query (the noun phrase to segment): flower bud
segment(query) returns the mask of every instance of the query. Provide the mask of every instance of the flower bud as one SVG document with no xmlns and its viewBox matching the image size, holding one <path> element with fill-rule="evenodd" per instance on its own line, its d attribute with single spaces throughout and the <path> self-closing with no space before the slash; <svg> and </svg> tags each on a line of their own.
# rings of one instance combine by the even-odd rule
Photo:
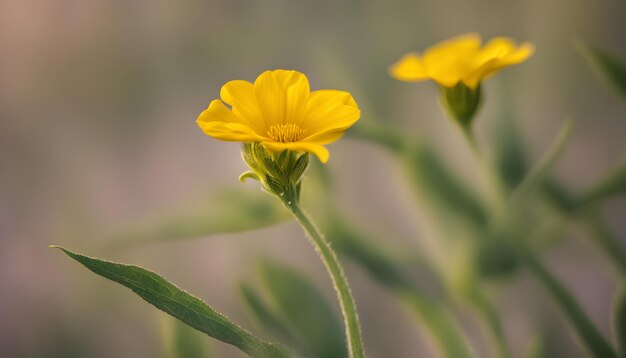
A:
<svg viewBox="0 0 626 358">
<path fill-rule="evenodd" d="M 301 153 L 287 150 L 277 153 L 268 152 L 260 143 L 244 143 L 242 153 L 242 157 L 251 170 L 244 173 L 239 177 L 241 181 L 250 178 L 259 181 L 264 189 L 273 194 L 278 195 L 286 205 L 290 205 L 299 201 L 300 194 L 301 178 L 307 167 L 308 167 L 309 157 L 308 153 Z"/>
</svg>

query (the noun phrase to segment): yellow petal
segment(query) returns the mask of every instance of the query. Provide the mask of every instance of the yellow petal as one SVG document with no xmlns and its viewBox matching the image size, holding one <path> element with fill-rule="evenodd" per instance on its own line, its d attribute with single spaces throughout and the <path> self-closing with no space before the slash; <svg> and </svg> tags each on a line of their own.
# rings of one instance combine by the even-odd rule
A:
<svg viewBox="0 0 626 358">
<path fill-rule="evenodd" d="M 301 142 L 311 143 L 323 145 L 329 144 L 338 140 L 345 134 L 346 130 L 344 129 L 330 129 L 323 132 L 320 132 L 302 139 Z"/>
<path fill-rule="evenodd" d="M 315 107 L 326 102 L 338 101 L 342 104 L 351 106 L 356 108 L 358 107 L 354 99 L 350 93 L 346 91 L 336 90 L 317 90 L 312 92 L 309 98 L 309 102 L 307 104 L 308 107 Z"/>
<path fill-rule="evenodd" d="M 534 51 L 533 45 L 529 43 L 525 43 L 515 49 L 515 45 L 512 41 L 508 44 L 501 44 L 498 51 L 495 45 L 490 49 L 485 48 L 485 51 L 490 50 L 493 57 L 484 63 L 472 75 L 470 81 L 479 82 L 493 75 L 504 68 L 513 65 L 523 62 L 531 56 Z"/>
<path fill-rule="evenodd" d="M 305 114 L 299 126 L 306 130 L 309 137 L 324 132 L 338 130 L 346 130 L 356 122 L 360 116 L 360 111 L 351 95 L 347 92 L 342 91 L 321 90 L 312 92 L 308 102 Z"/>
<path fill-rule="evenodd" d="M 424 69 L 423 64 L 420 58 L 417 54 L 413 53 L 409 53 L 403 57 L 389 68 L 389 72 L 392 77 L 398 80 L 408 82 L 415 82 L 429 79 Z"/>
<path fill-rule="evenodd" d="M 450 39 L 439 43 L 431 47 L 424 52 L 423 59 L 424 68 L 428 76 L 440 84 L 447 87 L 451 87 L 455 85 L 464 78 L 475 71 L 479 65 L 476 60 L 479 52 L 481 40 L 479 35 L 472 33 Z"/>
<path fill-rule="evenodd" d="M 501 58 L 509 54 L 515 50 L 516 46 L 515 42 L 511 39 L 506 37 L 497 37 L 490 40 L 480 51 L 479 56 L 482 63 L 486 62 L 495 58 Z"/>
<path fill-rule="evenodd" d="M 295 142 L 288 143 L 272 142 L 263 142 L 261 143 L 268 151 L 277 152 L 281 152 L 285 150 L 289 150 L 297 152 L 306 152 L 311 153 L 317 156 L 322 163 L 326 163 L 329 158 L 329 153 L 327 149 L 323 146 L 318 144 L 313 143 Z"/>
<path fill-rule="evenodd" d="M 534 45 L 531 43 L 524 43 L 519 47 L 510 53 L 506 56 L 502 57 L 500 60 L 507 65 L 511 65 L 520 63 L 528 59 L 534 52 Z"/>
<path fill-rule="evenodd" d="M 221 99 L 226 103 L 232 106 L 232 112 L 240 118 L 242 122 L 247 124 L 259 134 L 264 134 L 267 130 L 267 128 L 257 102 L 253 84 L 247 81 L 239 80 L 233 80 L 235 81 L 230 81 L 223 85 L 220 92 Z"/>
<path fill-rule="evenodd" d="M 278 125 L 288 123 L 298 123 L 304 112 L 306 104 L 310 91 L 309 82 L 305 75 L 297 71 L 279 70 L 263 72 L 256 80 L 254 84 L 254 89 L 258 104 L 268 129 L 273 125 Z"/>
<path fill-rule="evenodd" d="M 221 100 L 213 100 L 207 109 L 201 113 L 196 121 L 198 125 L 204 133 L 217 139 L 229 141 L 240 141 L 245 142 L 266 140 L 254 132 L 254 130 L 240 120 L 240 118 L 227 108 Z"/>
</svg>

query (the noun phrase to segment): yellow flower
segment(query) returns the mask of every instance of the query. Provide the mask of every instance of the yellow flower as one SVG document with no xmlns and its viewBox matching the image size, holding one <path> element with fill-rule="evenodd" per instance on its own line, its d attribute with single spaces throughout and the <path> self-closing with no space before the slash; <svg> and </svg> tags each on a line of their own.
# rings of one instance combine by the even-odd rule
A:
<svg viewBox="0 0 626 358">
<path fill-rule="evenodd" d="M 329 159 L 329 151 L 323 146 L 339 139 L 360 117 L 360 111 L 349 92 L 334 90 L 319 90 L 311 92 L 307 77 L 300 72 L 289 70 L 275 70 L 262 73 L 254 83 L 242 80 L 231 81 L 222 86 L 220 94 L 221 100 L 217 99 L 212 101 L 207 109 L 198 116 L 197 123 L 204 133 L 219 140 L 249 143 L 260 143 L 267 151 L 275 153 L 285 151 L 313 153 L 324 163 Z"/>
<path fill-rule="evenodd" d="M 533 45 L 529 43 L 525 43 L 519 46 L 511 39 L 504 37 L 498 37 L 489 41 L 485 46 L 481 47 L 481 39 L 479 35 L 473 33 L 464 35 L 441 42 L 425 50 L 422 56 L 415 53 L 410 53 L 404 56 L 396 63 L 389 68 L 391 76 L 401 81 L 410 82 L 416 82 L 430 79 L 445 87 L 450 88 L 455 86 L 461 82 L 472 89 L 476 89 L 482 81 L 504 68 L 524 61 L 531 56 L 534 50 Z"/>
</svg>

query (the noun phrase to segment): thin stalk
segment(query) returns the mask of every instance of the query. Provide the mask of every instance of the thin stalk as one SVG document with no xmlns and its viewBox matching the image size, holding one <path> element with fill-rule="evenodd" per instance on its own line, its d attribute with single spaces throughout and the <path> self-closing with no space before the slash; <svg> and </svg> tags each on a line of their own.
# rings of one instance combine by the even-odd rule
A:
<svg viewBox="0 0 626 358">
<path fill-rule="evenodd" d="M 346 335 L 349 354 L 350 358 L 360 358 L 364 357 L 364 352 L 359 321 L 355 303 L 347 280 L 345 276 L 341 265 L 335 253 L 329 244 L 307 215 L 302 211 L 297 202 L 293 201 L 285 204 L 305 232 L 325 266 L 330 276 L 340 304 L 346 330 Z"/>
<path fill-rule="evenodd" d="M 598 206 L 600 203 L 595 200 L 590 201 L 585 199 L 586 195 L 576 196 L 570 192 L 561 184 L 557 180 L 552 180 L 545 183 L 544 190 L 548 198 L 554 205 L 571 219 L 580 221 L 586 228 L 592 241 L 610 260 L 616 271 L 618 271 L 621 277 L 626 276 L 626 249 L 620 241 L 618 237 L 614 234 L 605 219 L 599 211 Z M 593 188 L 590 192 L 596 191 Z"/>
<path fill-rule="evenodd" d="M 537 257 L 528 248 L 520 246 L 520 252 L 529 267 L 530 271 L 542 284 L 558 305 L 566 317 L 570 322 L 578 335 L 588 350 L 594 357 L 601 358 L 612 358 L 617 356 L 614 350 L 599 332 L 569 291 L 554 277 Z"/>
<path fill-rule="evenodd" d="M 510 357 L 510 353 L 507 344 L 499 314 L 496 309 L 479 288 L 474 286 L 474 287 L 469 288 L 468 297 L 469 302 L 487 327 L 491 336 L 492 344 L 491 348 L 494 356 L 503 358 Z"/>
<path fill-rule="evenodd" d="M 471 129 L 472 128 L 461 127 L 461 130 L 472 152 L 483 177 L 486 183 L 491 190 L 490 194 L 490 206 L 493 218 L 499 218 L 504 210 L 506 198 L 506 193 L 503 182 L 493 166 L 487 161 L 478 144 L 475 136 Z"/>
<path fill-rule="evenodd" d="M 626 275 L 626 252 L 616 236 L 613 233 L 608 226 L 604 218 L 599 214 L 595 208 L 592 208 L 589 213 L 585 215 L 585 220 L 589 230 L 592 234 L 594 241 L 611 260 L 616 269 L 617 269 L 622 277 Z"/>
<path fill-rule="evenodd" d="M 478 164 L 485 182 L 492 188 L 491 197 L 491 225 L 498 224 L 505 214 L 505 206 L 506 196 L 503 183 L 501 179 L 493 167 L 487 161 L 480 149 L 473 133 L 469 127 L 460 127 L 467 141 L 468 145 L 471 149 Z M 496 309 L 475 284 L 469 288 L 468 296 L 468 300 L 485 324 L 491 336 L 492 342 L 492 349 L 496 356 L 503 358 L 509 357 L 510 355 L 499 314 Z"/>
</svg>

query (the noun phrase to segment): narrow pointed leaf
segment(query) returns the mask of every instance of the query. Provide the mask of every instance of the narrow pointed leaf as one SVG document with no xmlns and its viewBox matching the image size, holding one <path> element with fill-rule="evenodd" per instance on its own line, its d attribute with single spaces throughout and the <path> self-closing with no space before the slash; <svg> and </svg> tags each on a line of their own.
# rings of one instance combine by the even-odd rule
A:
<svg viewBox="0 0 626 358">
<path fill-rule="evenodd" d="M 513 192 L 509 200 L 510 207 L 516 206 L 520 206 L 532 191 L 545 182 L 545 180 L 563 152 L 566 143 L 570 136 L 572 128 L 572 120 L 567 120 L 562 126 L 555 139 L 549 148 L 536 165 L 532 168 Z"/>
<path fill-rule="evenodd" d="M 306 277 L 290 268 L 268 260 L 264 260 L 260 264 L 259 270 L 262 282 L 269 296 L 272 300 L 274 308 L 287 324 L 299 341 L 306 345 L 307 355 L 313 357 L 342 358 L 348 355 L 345 343 L 344 331 L 339 321 L 321 293 Z"/>
<path fill-rule="evenodd" d="M 420 196 L 443 211 L 442 216 L 451 212 L 462 218 L 469 219 L 472 224 L 478 227 L 483 227 L 487 221 L 485 209 L 478 197 L 470 190 L 447 168 L 430 148 L 420 145 L 408 149 L 403 158 L 409 175 L 413 182 L 413 186 Z"/>
<path fill-rule="evenodd" d="M 228 190 L 212 196 L 208 204 L 200 208 L 188 210 L 186 214 L 176 214 L 170 218 L 157 219 L 141 226 L 126 229 L 111 237 L 107 241 L 107 246 L 114 247 L 123 247 L 148 242 L 192 239 L 210 235 L 234 233 L 257 229 L 277 224 L 285 221 L 290 217 L 277 200 L 265 192 L 242 189 L 240 190 Z"/>
<path fill-rule="evenodd" d="M 557 278 L 553 276 L 534 253 L 530 252 L 528 248 L 521 246 L 519 251 L 525 260 L 529 269 L 545 288 L 559 307 L 578 336 L 582 343 L 593 357 L 600 358 L 617 358 L 617 355 L 611 346 L 597 329 L 571 293 Z"/>
<path fill-rule="evenodd" d="M 506 106 L 496 124 L 495 133 L 494 133 L 496 164 L 500 176 L 503 182 L 509 190 L 517 186 L 526 174 L 528 167 L 526 152 L 521 134 L 513 115 L 510 106 Z"/>
<path fill-rule="evenodd" d="M 578 50 L 585 56 L 598 75 L 606 79 L 625 100 L 626 98 L 626 57 L 615 54 L 590 45 L 582 44 L 583 43 L 577 45 Z"/>
<path fill-rule="evenodd" d="M 263 341 L 237 325 L 199 299 L 182 290 L 155 273 L 137 266 L 115 263 L 85 256 L 57 246 L 51 246 L 59 249 L 94 273 L 127 287 L 149 303 L 193 328 L 221 341 L 235 346 L 252 357 L 266 358 L 283 357 L 288 357 L 287 353 L 277 345 Z"/>
<path fill-rule="evenodd" d="M 201 333 L 182 323 L 181 321 L 168 317 L 167 337 L 165 337 L 166 342 L 168 342 L 169 354 L 172 358 L 209 358 L 213 356 L 206 342 L 207 341 Z"/>
<path fill-rule="evenodd" d="M 623 284 L 618 291 L 615 302 L 614 306 L 613 317 L 613 324 L 614 334 L 617 346 L 622 357 L 626 357 L 626 285 Z"/>
<path fill-rule="evenodd" d="M 435 298 L 428 295 L 415 283 L 408 277 L 407 268 L 401 261 L 389 254 L 385 250 L 375 246 L 361 234 L 355 231 L 339 218 L 335 216 L 334 221 L 327 230 L 329 237 L 333 237 L 333 245 L 341 256 L 346 256 L 361 266 L 375 279 L 382 285 L 389 289 L 414 313 L 421 324 L 433 340 L 436 346 L 444 357 L 453 358 L 472 357 L 473 356 L 459 326 L 441 299 Z"/>
<path fill-rule="evenodd" d="M 242 283 L 240 286 L 241 295 L 243 300 L 248 307 L 263 330 L 279 341 L 284 343 L 288 346 L 302 352 L 306 351 L 306 347 L 293 333 L 285 321 L 274 309 L 270 308 L 258 292 L 257 292 L 248 284 Z"/>
<path fill-rule="evenodd" d="M 603 200 L 617 196 L 626 194 L 626 162 L 624 162 L 609 172 L 605 177 L 601 179 L 591 188 L 583 194 L 579 204 L 583 205 L 596 203 Z"/>
</svg>

